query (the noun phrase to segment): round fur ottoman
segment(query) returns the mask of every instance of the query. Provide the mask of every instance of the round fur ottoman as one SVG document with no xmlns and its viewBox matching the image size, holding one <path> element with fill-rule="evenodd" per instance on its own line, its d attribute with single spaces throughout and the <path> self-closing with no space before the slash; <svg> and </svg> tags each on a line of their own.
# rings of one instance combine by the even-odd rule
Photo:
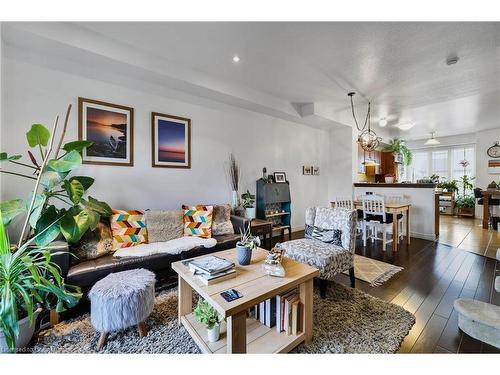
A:
<svg viewBox="0 0 500 375">
<path fill-rule="evenodd" d="M 109 332 L 120 330 L 136 325 L 140 337 L 144 337 L 147 334 L 144 322 L 151 313 L 154 305 L 154 295 L 155 277 L 154 273 L 144 269 L 135 269 L 111 274 L 96 283 L 92 288 L 89 294 L 91 305 L 91 322 L 94 327 L 101 335 L 96 349 L 99 350 L 106 344 Z"/>
</svg>

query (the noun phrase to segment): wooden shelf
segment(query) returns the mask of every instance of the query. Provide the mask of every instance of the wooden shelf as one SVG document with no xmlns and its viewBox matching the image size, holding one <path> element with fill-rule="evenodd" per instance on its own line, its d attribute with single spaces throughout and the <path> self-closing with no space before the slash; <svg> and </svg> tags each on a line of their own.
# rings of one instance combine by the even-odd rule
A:
<svg viewBox="0 0 500 375">
<path fill-rule="evenodd" d="M 246 322 L 247 330 L 246 341 L 247 339 L 247 353 L 278 353 L 287 352 L 305 340 L 305 336 L 301 331 L 296 335 L 288 335 L 284 332 L 278 333 L 275 327 L 269 328 L 253 318 L 247 318 Z M 195 318 L 194 314 L 189 314 L 181 317 L 181 322 L 202 351 L 205 353 L 227 353 L 226 340 L 226 325 L 223 321 L 221 325 L 221 332 L 220 339 L 214 343 L 209 342 L 208 340 L 206 327 Z"/>
<path fill-rule="evenodd" d="M 265 214 L 266 218 L 275 217 L 287 215 L 291 214 L 288 212 L 278 212 L 280 213 L 269 214 Z"/>
</svg>

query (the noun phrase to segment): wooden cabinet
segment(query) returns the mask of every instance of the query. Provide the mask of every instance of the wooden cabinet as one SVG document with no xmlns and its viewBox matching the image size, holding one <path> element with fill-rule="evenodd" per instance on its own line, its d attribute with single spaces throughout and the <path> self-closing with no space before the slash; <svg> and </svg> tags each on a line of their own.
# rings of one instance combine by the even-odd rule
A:
<svg viewBox="0 0 500 375">
<path fill-rule="evenodd" d="M 393 153 L 387 152 L 381 152 L 380 174 L 385 175 L 390 174 L 395 175 L 395 159 Z"/>
</svg>

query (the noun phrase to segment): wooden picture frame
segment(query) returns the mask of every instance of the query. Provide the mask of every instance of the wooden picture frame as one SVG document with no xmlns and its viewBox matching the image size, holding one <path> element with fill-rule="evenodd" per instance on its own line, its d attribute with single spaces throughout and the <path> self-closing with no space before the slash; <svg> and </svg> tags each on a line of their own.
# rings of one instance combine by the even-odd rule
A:
<svg viewBox="0 0 500 375">
<path fill-rule="evenodd" d="M 123 166 L 134 166 L 133 154 L 134 146 L 134 109 L 126 106 L 86 98 L 78 97 L 78 136 L 79 140 L 86 140 L 94 142 L 92 146 L 83 150 L 82 156 L 83 164 Z"/>
<path fill-rule="evenodd" d="M 191 119 L 183 117 L 175 116 L 152 111 L 151 115 L 152 163 L 152 167 L 161 168 L 191 168 Z"/>
<path fill-rule="evenodd" d="M 303 169 L 303 175 L 311 175 L 312 173 L 312 171 L 311 166 L 305 166 L 304 164 L 302 171 Z"/>
</svg>

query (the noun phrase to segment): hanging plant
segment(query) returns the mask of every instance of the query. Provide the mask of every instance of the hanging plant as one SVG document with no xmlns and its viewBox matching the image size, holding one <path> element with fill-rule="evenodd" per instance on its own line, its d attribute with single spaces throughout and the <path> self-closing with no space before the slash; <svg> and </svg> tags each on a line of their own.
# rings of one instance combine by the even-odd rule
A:
<svg viewBox="0 0 500 375">
<path fill-rule="evenodd" d="M 409 166 L 411 164 L 413 156 L 412 152 L 406 145 L 406 141 L 398 138 L 393 138 L 395 139 L 390 140 L 388 145 L 384 148 L 384 151 L 402 155 L 403 157 L 403 163 L 405 166 Z"/>
</svg>

